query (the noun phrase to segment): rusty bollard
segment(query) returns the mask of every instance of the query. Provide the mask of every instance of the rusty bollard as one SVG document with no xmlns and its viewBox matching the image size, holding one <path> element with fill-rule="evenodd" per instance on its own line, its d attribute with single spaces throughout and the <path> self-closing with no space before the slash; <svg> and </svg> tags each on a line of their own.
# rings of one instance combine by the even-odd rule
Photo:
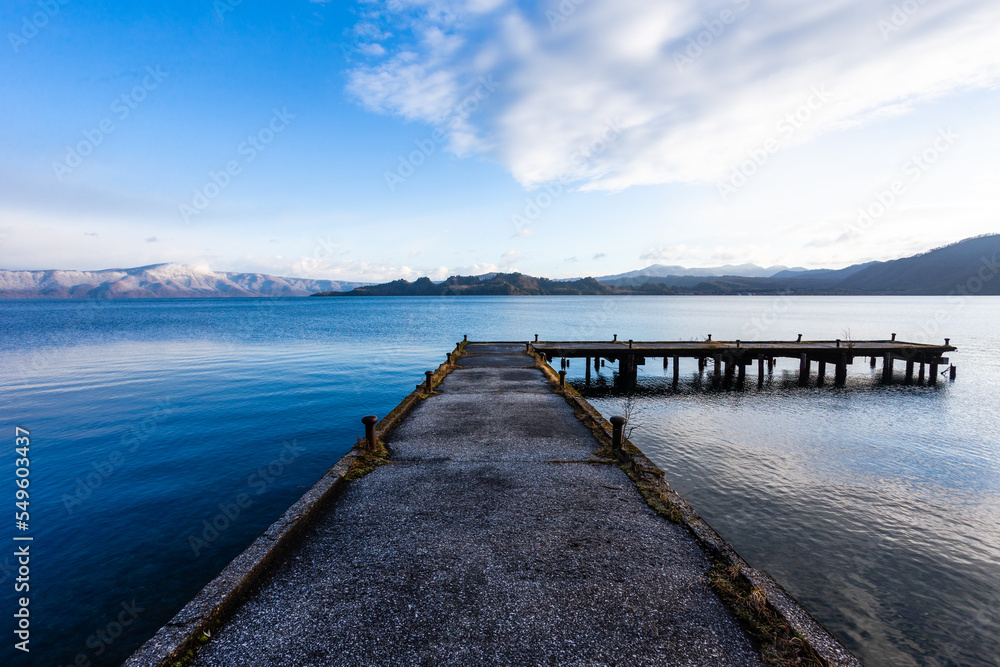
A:
<svg viewBox="0 0 1000 667">
<path fill-rule="evenodd" d="M 559 384 L 560 388 L 566 387 L 565 386 L 566 370 L 560 370 L 559 373 Z"/>
<path fill-rule="evenodd" d="M 378 421 L 378 417 L 374 415 L 363 416 L 361 421 L 365 425 L 366 435 L 366 445 L 368 450 L 373 452 L 377 450 L 377 444 L 375 432 L 375 425 Z"/>
<path fill-rule="evenodd" d="M 450 352 L 448 353 L 447 354 L 447 363 L 450 364 L 451 364 L 453 360 L 452 357 L 452 353 Z"/>
<path fill-rule="evenodd" d="M 463 336 L 463 342 L 468 342 L 468 336 L 467 334 Z"/>
<path fill-rule="evenodd" d="M 623 449 L 624 435 L 623 429 L 626 422 L 626 418 L 619 416 L 613 416 L 610 420 L 613 427 L 612 444 L 612 448 L 615 450 L 619 450 Z"/>
<path fill-rule="evenodd" d="M 426 371 L 425 374 L 426 378 L 425 385 L 425 389 L 428 393 L 432 392 L 433 383 L 432 379 L 433 375 L 433 371 Z"/>
<path fill-rule="evenodd" d="M 530 342 L 526 342 L 525 344 L 526 348 L 526 352 L 530 352 L 531 345 Z"/>
</svg>

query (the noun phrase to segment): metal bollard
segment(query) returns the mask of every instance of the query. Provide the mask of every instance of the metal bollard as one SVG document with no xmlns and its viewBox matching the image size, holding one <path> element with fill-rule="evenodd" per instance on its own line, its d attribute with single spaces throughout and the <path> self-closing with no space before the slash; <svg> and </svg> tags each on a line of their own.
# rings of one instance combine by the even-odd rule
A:
<svg viewBox="0 0 1000 667">
<path fill-rule="evenodd" d="M 613 337 L 613 342 L 617 342 L 617 334 L 614 334 Z"/>
<path fill-rule="evenodd" d="M 613 426 L 612 447 L 616 450 L 620 450 L 623 448 L 624 436 L 624 426 L 627 420 L 623 417 L 619 416 L 613 416 L 610 420 Z"/>
<path fill-rule="evenodd" d="M 530 352 L 531 345 L 530 342 L 526 342 L 525 344 L 526 348 L 525 352 Z"/>
<path fill-rule="evenodd" d="M 891 335 L 891 339 L 893 342 L 896 341 L 897 334 L 896 333 L 892 333 Z"/>
<path fill-rule="evenodd" d="M 628 343 L 629 349 L 632 349 L 633 347 L 633 340 L 631 339 L 629 339 Z"/>
<path fill-rule="evenodd" d="M 560 370 L 559 373 L 559 384 L 560 388 L 566 387 L 565 386 L 565 380 L 567 372 L 564 370 Z"/>
<path fill-rule="evenodd" d="M 802 340 L 802 334 L 798 334 L 797 342 L 801 342 Z"/>
<path fill-rule="evenodd" d="M 374 415 L 363 416 L 361 421 L 365 425 L 366 435 L 366 443 L 368 451 L 375 451 L 377 448 L 377 444 L 375 432 L 375 425 L 378 421 L 378 417 Z"/>
<path fill-rule="evenodd" d="M 426 371 L 425 374 L 426 378 L 425 385 L 425 390 L 429 393 L 432 391 L 433 383 L 432 379 L 433 375 L 433 371 Z"/>
<path fill-rule="evenodd" d="M 468 335 L 464 335 L 463 338 L 463 342 L 468 342 Z"/>
<path fill-rule="evenodd" d="M 535 342 L 538 342 L 539 338 L 539 336 L 536 332 L 535 337 Z"/>
</svg>

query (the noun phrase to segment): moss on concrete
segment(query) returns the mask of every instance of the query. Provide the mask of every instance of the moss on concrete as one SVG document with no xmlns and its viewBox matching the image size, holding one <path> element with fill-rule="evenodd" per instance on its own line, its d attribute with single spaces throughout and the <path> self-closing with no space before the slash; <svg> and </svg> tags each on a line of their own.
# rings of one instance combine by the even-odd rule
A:
<svg viewBox="0 0 1000 667">
<path fill-rule="evenodd" d="M 743 574 L 738 564 L 728 565 L 716 563 L 706 576 L 713 588 L 734 612 L 747 630 L 759 644 L 762 659 L 768 666 L 781 667 L 793 665 L 812 665 L 822 667 L 828 665 L 769 603 L 764 592 L 754 586 Z"/>
</svg>

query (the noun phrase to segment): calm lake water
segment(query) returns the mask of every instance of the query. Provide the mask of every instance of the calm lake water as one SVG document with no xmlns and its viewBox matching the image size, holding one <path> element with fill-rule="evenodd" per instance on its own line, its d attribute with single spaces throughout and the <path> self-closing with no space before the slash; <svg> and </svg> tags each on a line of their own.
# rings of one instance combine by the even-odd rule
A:
<svg viewBox="0 0 1000 667">
<path fill-rule="evenodd" d="M 361 434 L 360 416 L 388 413 L 460 339 L 606 339 L 666 340 L 806 338 L 889 338 L 935 343 L 952 337 L 959 379 L 933 387 L 880 387 L 864 359 L 853 366 L 847 387 L 797 388 L 797 362 L 785 362 L 763 389 L 716 393 L 696 386 L 694 364 L 683 365 L 680 391 L 670 391 L 658 359 L 642 369 L 632 440 L 666 471 L 669 482 L 751 563 L 770 572 L 857 655 L 870 665 L 999 665 L 1000 641 L 1000 298 L 720 297 L 465 297 L 446 298 L 75 301 L 1 301 L 0 306 L 0 418 L 7 441 L 7 502 L 14 503 L 14 426 L 31 431 L 31 655 L 14 650 L 10 630 L 0 652 L 0 663 L 14 665 L 117 664 L 157 630 L 331 466 Z M 622 399 L 607 390 L 612 368 L 583 388 L 583 363 L 575 362 L 569 376 L 607 416 L 622 410 Z M 0 605 L 14 611 L 13 519 L 3 529 L 8 548 L 0 552 Z M 242 493 L 252 501 L 235 515 L 234 502 Z"/>
</svg>

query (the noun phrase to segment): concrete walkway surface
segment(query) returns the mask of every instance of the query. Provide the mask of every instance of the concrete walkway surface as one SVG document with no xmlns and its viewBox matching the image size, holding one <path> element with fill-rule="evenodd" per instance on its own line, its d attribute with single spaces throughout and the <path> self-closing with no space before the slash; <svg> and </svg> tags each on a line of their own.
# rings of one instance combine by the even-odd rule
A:
<svg viewBox="0 0 1000 667">
<path fill-rule="evenodd" d="M 711 561 L 688 531 L 651 511 L 622 469 L 590 458 L 600 445 L 519 345 L 470 344 L 435 393 L 415 407 L 388 439 L 392 462 L 349 484 L 335 504 L 309 528 L 304 539 L 211 638 L 194 659 L 193 665 L 712 665 L 761 665 L 750 639 L 705 580 Z"/>
</svg>

